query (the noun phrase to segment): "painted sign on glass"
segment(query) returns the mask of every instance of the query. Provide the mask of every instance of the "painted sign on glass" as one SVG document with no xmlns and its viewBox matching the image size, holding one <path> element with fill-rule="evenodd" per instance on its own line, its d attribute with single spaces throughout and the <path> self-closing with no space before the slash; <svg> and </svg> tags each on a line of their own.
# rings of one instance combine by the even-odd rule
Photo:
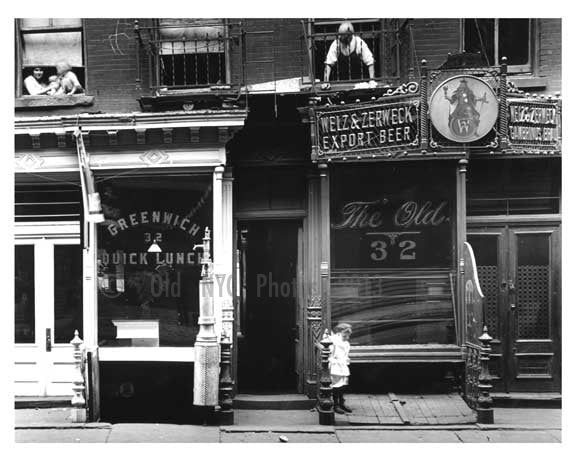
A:
<svg viewBox="0 0 576 461">
<path fill-rule="evenodd" d="M 430 163 L 423 167 L 385 168 L 361 167 L 342 168 L 333 176 L 332 185 L 331 210 L 333 253 L 333 265 L 338 268 L 351 267 L 447 267 L 451 266 L 452 244 L 453 176 L 449 170 L 441 167 L 429 169 Z"/>
<path fill-rule="evenodd" d="M 101 183 L 100 191 L 105 221 L 98 227 L 98 283 L 99 305 L 99 340 L 101 345 L 126 345 L 135 346 L 134 342 L 118 336 L 117 325 L 119 320 L 141 321 L 157 320 L 159 325 L 159 345 L 182 346 L 192 346 L 197 328 L 196 319 L 198 312 L 198 284 L 201 275 L 200 252 L 195 250 L 195 245 L 201 244 L 205 227 L 212 227 L 212 199 L 211 176 L 202 177 L 159 179 L 125 179 Z"/>
</svg>

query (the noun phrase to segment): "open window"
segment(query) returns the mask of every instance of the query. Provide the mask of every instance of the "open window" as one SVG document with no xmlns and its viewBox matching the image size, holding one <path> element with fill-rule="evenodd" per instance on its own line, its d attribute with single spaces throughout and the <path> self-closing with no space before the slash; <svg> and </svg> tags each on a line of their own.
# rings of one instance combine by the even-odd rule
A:
<svg viewBox="0 0 576 461">
<path fill-rule="evenodd" d="M 68 64 L 71 72 L 75 75 L 81 87 L 85 88 L 85 71 L 83 51 L 83 35 L 82 20 L 74 18 L 26 18 L 16 20 L 18 54 L 17 97 L 42 94 L 48 96 L 53 93 L 37 92 L 38 88 L 47 88 L 50 84 L 50 77 L 57 76 L 56 63 L 63 62 Z"/>
<path fill-rule="evenodd" d="M 157 78 L 158 86 L 170 88 L 182 88 L 207 85 L 227 84 L 226 51 L 226 38 L 225 25 L 223 19 L 173 19 L 165 18 L 159 20 L 159 24 L 155 46 L 157 54 Z"/>
<path fill-rule="evenodd" d="M 333 19 L 315 19 L 312 25 L 312 33 L 314 52 L 314 73 L 316 79 L 323 80 L 325 61 L 333 41 L 338 40 L 338 29 L 343 20 Z M 368 47 L 374 58 L 375 77 L 382 76 L 381 50 L 382 46 L 382 25 L 380 19 L 357 19 L 345 21 L 352 23 L 354 30 L 354 35 L 362 40 L 364 44 Z M 342 56 L 333 66 L 330 80 L 344 81 L 365 80 L 369 79 L 368 67 L 361 61 Z"/>
<path fill-rule="evenodd" d="M 463 28 L 463 47 L 465 52 L 480 52 L 483 59 L 490 65 L 499 65 L 503 56 L 507 57 L 510 72 L 519 73 L 532 72 L 532 21 L 528 19 L 508 18 L 504 19 L 476 18 L 464 19 Z"/>
</svg>

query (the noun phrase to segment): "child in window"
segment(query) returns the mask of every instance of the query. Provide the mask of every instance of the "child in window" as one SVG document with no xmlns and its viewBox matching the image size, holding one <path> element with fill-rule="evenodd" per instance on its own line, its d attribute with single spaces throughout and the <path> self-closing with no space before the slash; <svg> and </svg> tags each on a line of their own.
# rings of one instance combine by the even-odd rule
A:
<svg viewBox="0 0 576 461">
<path fill-rule="evenodd" d="M 351 413 L 352 411 L 349 407 L 345 405 L 344 392 L 348 383 L 350 373 L 349 368 L 350 361 L 349 357 L 350 345 L 349 341 L 352 331 L 351 325 L 344 323 L 339 323 L 335 328 L 332 337 L 331 335 L 332 345 L 330 348 L 330 356 L 329 361 L 333 392 L 334 406 L 334 411 L 339 414 Z"/>
<path fill-rule="evenodd" d="M 62 94 L 62 90 L 59 79 L 56 75 L 53 75 L 49 77 L 49 82 L 47 95 L 53 95 Z"/>
<path fill-rule="evenodd" d="M 65 61 L 60 61 L 56 63 L 56 69 L 60 82 L 62 93 L 69 95 L 77 93 L 82 93 L 83 89 L 78 80 L 69 63 Z"/>
</svg>

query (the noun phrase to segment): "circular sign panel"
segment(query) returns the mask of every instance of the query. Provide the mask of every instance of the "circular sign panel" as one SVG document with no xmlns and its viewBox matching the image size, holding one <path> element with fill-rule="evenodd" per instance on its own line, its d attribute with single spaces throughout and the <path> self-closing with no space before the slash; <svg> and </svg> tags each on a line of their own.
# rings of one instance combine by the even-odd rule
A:
<svg viewBox="0 0 576 461">
<path fill-rule="evenodd" d="M 435 128 L 445 137 L 455 142 L 466 143 L 472 142 L 482 138 L 491 130 L 497 120 L 498 112 L 498 101 L 491 87 L 481 79 L 469 76 L 457 76 L 446 80 L 438 86 L 432 95 L 430 102 L 430 118 Z"/>
</svg>

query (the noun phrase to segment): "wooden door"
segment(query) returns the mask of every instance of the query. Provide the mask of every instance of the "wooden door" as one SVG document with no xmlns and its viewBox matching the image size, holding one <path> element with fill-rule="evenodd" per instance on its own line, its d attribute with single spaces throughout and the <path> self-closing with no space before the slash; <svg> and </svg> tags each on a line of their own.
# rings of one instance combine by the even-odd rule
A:
<svg viewBox="0 0 576 461">
<path fill-rule="evenodd" d="M 73 350 L 70 344 L 75 328 L 82 334 L 82 252 L 77 238 L 43 238 L 39 239 L 18 239 L 15 246 L 15 378 L 15 396 L 71 396 L 74 371 Z"/>
<path fill-rule="evenodd" d="M 561 388 L 561 326 L 560 287 L 560 235 L 559 226 L 536 226 L 505 225 L 501 226 L 475 226 L 468 231 L 468 241 L 473 247 L 476 257 L 480 282 L 485 298 L 485 322 L 493 339 L 490 365 L 495 392 L 558 392 Z"/>
</svg>

